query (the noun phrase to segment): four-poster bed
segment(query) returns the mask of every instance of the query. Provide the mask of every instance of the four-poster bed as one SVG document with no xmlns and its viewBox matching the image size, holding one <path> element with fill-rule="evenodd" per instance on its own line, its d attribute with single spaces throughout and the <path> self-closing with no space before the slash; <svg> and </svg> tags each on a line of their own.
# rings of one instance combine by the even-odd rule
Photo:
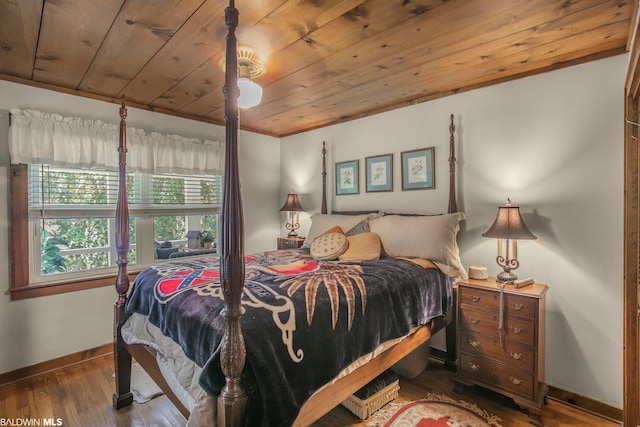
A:
<svg viewBox="0 0 640 427">
<path fill-rule="evenodd" d="M 265 306 L 256 295 L 293 304 L 295 288 L 305 285 L 296 278 L 323 269 L 333 269 L 337 264 L 323 264 L 309 255 L 309 249 L 292 249 L 245 257 L 243 219 L 238 166 L 238 128 L 236 40 L 235 32 L 238 22 L 238 13 L 232 0 L 225 10 L 227 37 L 225 91 L 226 147 L 224 189 L 218 259 L 181 261 L 170 265 L 216 276 L 214 286 L 195 292 L 174 288 L 163 293 L 169 276 L 179 274 L 172 267 L 147 269 L 140 274 L 130 294 L 127 271 L 129 243 L 128 212 L 126 194 L 126 109 L 123 97 L 121 110 L 119 191 L 116 215 L 116 241 L 118 254 L 117 297 L 114 310 L 114 359 L 116 374 L 116 391 L 113 397 L 114 408 L 128 406 L 134 400 L 130 391 L 132 356 L 138 361 L 186 417 L 199 402 L 189 406 L 166 377 L 156 357 L 159 350 L 152 341 L 132 341 L 128 323 L 136 323 L 144 311 L 146 318 L 153 318 L 159 312 L 167 312 L 162 316 L 172 316 L 171 305 L 182 298 L 191 309 L 198 304 L 195 293 L 215 295 L 224 301 L 223 306 L 204 306 L 199 311 L 216 314 L 212 322 L 221 335 L 209 341 L 208 325 L 199 322 L 195 328 L 176 325 L 177 321 L 156 320 L 164 335 L 170 335 L 188 352 L 196 353 L 192 358 L 201 369 L 222 382 L 219 389 L 209 384 L 208 376 L 200 375 L 200 384 L 205 390 L 210 404 L 213 395 L 211 389 L 217 390 L 217 409 L 208 412 L 211 425 L 244 426 L 246 413 L 265 403 L 248 401 L 251 394 L 255 399 L 259 383 L 255 373 L 246 371 L 247 353 L 244 333 L 249 334 L 247 344 L 254 344 L 267 331 L 246 329 L 250 319 L 242 316 L 248 309 L 251 319 L 261 316 L 254 306 Z M 281 328 L 282 338 L 291 358 L 322 364 L 333 380 L 318 379 L 323 386 L 313 383 L 301 392 L 297 385 L 284 384 L 285 392 L 259 394 L 291 394 L 293 401 L 302 392 L 302 404 L 292 403 L 294 421 L 288 424 L 304 426 L 309 425 L 428 340 L 434 332 L 446 326 L 449 361 L 455 360 L 452 315 L 451 278 L 433 265 L 418 264 L 414 259 L 383 259 L 381 267 L 372 262 L 357 266 L 335 267 L 358 269 L 349 280 L 356 284 L 353 289 L 341 282 L 341 290 L 350 302 L 348 307 L 337 308 L 342 303 L 337 289 L 327 297 L 329 309 L 319 304 L 309 311 L 309 304 L 322 298 L 307 289 L 301 303 L 306 304 L 307 322 L 295 323 L 286 330 Z M 416 298 L 434 307 L 433 313 L 421 306 L 405 317 L 420 318 L 410 331 L 396 334 L 392 340 L 376 331 L 365 331 L 381 342 L 363 342 L 364 351 L 345 357 L 346 363 L 315 358 L 323 351 L 305 353 L 298 347 L 304 338 L 301 329 L 312 329 L 313 317 L 333 319 L 333 337 L 343 334 L 350 341 L 350 328 L 361 328 L 395 311 L 403 311 L 403 306 L 384 308 L 385 312 L 376 312 L 376 300 L 365 293 L 375 292 L 362 282 L 359 275 L 384 276 L 377 268 L 394 275 L 386 280 L 395 286 L 377 284 L 377 289 L 398 287 L 402 276 L 415 276 L 412 281 L 425 281 L 424 292 L 435 292 L 433 296 Z M 455 186 L 454 124 L 452 114 L 450 129 L 450 176 L 449 213 L 456 213 Z M 196 334 L 210 345 L 211 357 L 201 349 L 187 350 L 190 334 Z M 275 289 L 289 286 L 288 294 L 271 296 L 265 285 L 253 281 L 255 275 L 265 278 L 265 273 Z M 252 346 L 250 367 L 260 366 L 255 354 L 262 360 L 262 350 L 280 339 L 267 338 L 266 343 Z M 322 214 L 326 214 L 326 151 L 323 146 L 322 181 Z M 277 325 L 293 320 L 293 314 L 283 315 L 279 307 L 270 314 Z M 335 327 L 343 317 L 341 310 L 348 310 L 349 323 L 345 333 Z M 277 413 L 272 420 L 259 419 L 266 425 L 283 419 Z M 261 417 L 268 417 L 267 408 L 261 407 Z M 284 406 L 289 405 L 283 397 L 276 406 Z M 295 380 L 306 385 L 307 381 L 298 375 Z M 398 296 L 404 305 L 409 304 L 404 296 Z M 384 327 L 403 329 L 405 324 Z M 270 362 L 274 367 L 280 364 L 277 358 Z M 299 276 L 293 276 L 291 265 L 295 267 Z M 245 279 L 253 287 L 245 290 Z M 207 262 L 217 268 L 206 270 Z M 415 292 L 413 282 L 406 286 Z M 438 288 L 426 282 L 438 283 Z M 268 387 L 276 380 L 271 377 Z M 314 328 L 322 321 L 316 319 Z M 143 285 L 145 276 L 149 285 Z"/>
</svg>

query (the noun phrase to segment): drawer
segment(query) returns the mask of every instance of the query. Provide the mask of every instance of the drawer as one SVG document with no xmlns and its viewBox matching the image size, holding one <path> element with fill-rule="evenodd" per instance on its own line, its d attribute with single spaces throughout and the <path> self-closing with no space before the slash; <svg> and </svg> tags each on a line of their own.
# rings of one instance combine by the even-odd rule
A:
<svg viewBox="0 0 640 427">
<path fill-rule="evenodd" d="M 461 363 L 459 368 L 462 375 L 476 380 L 480 383 L 500 388 L 528 398 L 533 398 L 534 386 L 535 379 L 533 374 L 524 372 L 519 370 L 496 362 L 490 359 L 473 356 L 461 353 Z"/>
<path fill-rule="evenodd" d="M 464 329 L 486 333 L 498 337 L 499 312 L 494 313 L 459 307 L 459 318 L 460 326 Z M 504 321 L 503 337 L 517 342 L 532 346 L 535 344 L 535 323 L 527 320 L 505 316 Z"/>
<path fill-rule="evenodd" d="M 492 291 L 461 286 L 458 290 L 458 300 L 461 305 L 467 305 L 473 307 L 477 307 L 493 311 L 498 312 L 499 308 L 499 293 Z"/>
<path fill-rule="evenodd" d="M 536 318 L 538 299 L 523 297 L 511 294 L 504 294 L 505 297 L 504 302 L 504 313 L 508 316 L 515 316 L 527 318 L 532 320 Z"/>
<path fill-rule="evenodd" d="M 461 332 L 460 341 L 461 351 L 473 354 L 477 356 L 489 358 L 503 362 L 508 365 L 527 371 L 533 372 L 535 367 L 535 352 L 533 347 L 508 340 L 504 340 L 504 349 L 501 348 L 499 337 L 477 333 L 471 331 L 463 330 Z"/>
<path fill-rule="evenodd" d="M 458 296 L 460 303 L 471 307 L 475 307 L 492 311 L 499 313 L 499 292 L 479 289 L 466 287 L 459 287 Z M 503 293 L 504 303 L 504 311 L 505 315 L 523 317 L 530 319 L 535 319 L 537 308 L 537 300 L 534 298 L 529 298 L 507 293 Z"/>
</svg>

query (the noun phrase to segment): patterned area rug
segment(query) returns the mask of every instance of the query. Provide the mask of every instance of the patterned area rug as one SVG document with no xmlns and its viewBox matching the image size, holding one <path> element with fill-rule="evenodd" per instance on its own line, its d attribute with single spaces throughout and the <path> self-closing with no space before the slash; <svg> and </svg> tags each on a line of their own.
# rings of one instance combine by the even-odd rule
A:
<svg viewBox="0 0 640 427">
<path fill-rule="evenodd" d="M 445 395 L 430 394 L 425 399 L 409 402 L 393 403 L 376 413 L 367 425 L 369 427 L 502 427 L 499 423 L 500 418 L 481 409 L 475 404 L 455 400 Z"/>
</svg>

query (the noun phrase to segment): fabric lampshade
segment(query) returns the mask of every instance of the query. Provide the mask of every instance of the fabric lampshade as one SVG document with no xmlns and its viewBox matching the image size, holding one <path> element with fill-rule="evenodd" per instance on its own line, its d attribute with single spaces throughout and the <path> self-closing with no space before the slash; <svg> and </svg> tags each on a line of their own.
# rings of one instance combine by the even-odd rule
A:
<svg viewBox="0 0 640 427">
<path fill-rule="evenodd" d="M 491 238 L 520 240 L 529 239 L 529 240 L 538 238 L 530 232 L 524 223 L 519 210 L 519 206 L 511 205 L 508 201 L 505 206 L 500 206 L 498 212 L 496 219 L 492 225 L 482 236 Z"/>
<path fill-rule="evenodd" d="M 288 195 L 286 200 L 284 204 L 280 209 L 281 212 L 300 212 L 305 210 L 301 205 L 297 194 L 290 192 Z"/>
</svg>

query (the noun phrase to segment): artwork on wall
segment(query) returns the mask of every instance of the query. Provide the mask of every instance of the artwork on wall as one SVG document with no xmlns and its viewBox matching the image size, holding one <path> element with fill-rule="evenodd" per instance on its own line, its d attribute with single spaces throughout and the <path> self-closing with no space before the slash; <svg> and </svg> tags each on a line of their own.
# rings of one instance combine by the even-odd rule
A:
<svg viewBox="0 0 640 427">
<path fill-rule="evenodd" d="M 336 195 L 340 195 L 359 194 L 359 181 L 358 177 L 359 165 L 359 160 L 350 160 L 352 161 L 338 162 L 335 164 L 336 180 Z"/>
<path fill-rule="evenodd" d="M 401 152 L 402 180 L 402 190 L 435 189 L 435 162 L 434 147 Z"/>
<path fill-rule="evenodd" d="M 393 191 L 393 185 L 392 181 L 393 177 L 393 154 L 387 154 L 383 155 L 375 156 L 365 158 L 366 174 L 366 192 L 374 192 Z"/>
</svg>

